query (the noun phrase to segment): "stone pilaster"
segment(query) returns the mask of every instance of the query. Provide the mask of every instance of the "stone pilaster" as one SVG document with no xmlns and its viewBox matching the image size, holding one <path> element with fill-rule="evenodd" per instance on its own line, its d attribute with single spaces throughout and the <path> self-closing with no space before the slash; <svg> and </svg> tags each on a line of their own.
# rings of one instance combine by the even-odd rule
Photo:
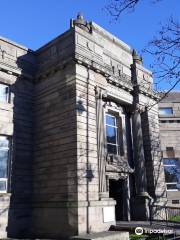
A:
<svg viewBox="0 0 180 240">
<path fill-rule="evenodd" d="M 141 118 L 140 114 L 139 109 L 135 109 L 135 110 L 132 115 L 133 137 L 134 153 L 134 160 L 136 175 L 136 190 L 138 195 L 141 195 L 148 190 L 147 189 L 146 175 L 145 168 L 145 160 L 144 156 L 143 139 L 142 133 Z"/>
<path fill-rule="evenodd" d="M 147 192 L 147 185 L 146 174 L 145 161 L 143 143 L 142 129 L 141 122 L 141 117 L 140 113 L 138 109 L 137 109 L 133 112 L 132 117 L 132 125 L 133 139 L 134 159 L 135 174 L 136 186 L 136 196 L 134 200 L 135 202 L 135 206 L 136 206 L 133 211 L 134 213 L 134 218 L 140 220 L 147 220 L 149 217 L 149 204 L 150 198 L 148 193 Z"/>
<path fill-rule="evenodd" d="M 96 105 L 97 123 L 97 146 L 98 160 L 99 178 L 99 194 L 100 198 L 107 194 L 106 178 L 105 169 L 106 164 L 105 147 L 105 140 L 104 121 L 104 106 L 103 108 L 104 103 L 102 98 L 103 96 L 103 90 L 99 88 L 96 88 Z"/>
<path fill-rule="evenodd" d="M 150 197 L 147 191 L 146 166 L 145 168 L 145 164 L 144 148 L 143 139 L 143 135 L 141 119 L 141 115 L 142 107 L 139 96 L 140 94 L 140 85 L 138 77 L 138 71 L 137 66 L 142 64 L 142 59 L 137 55 L 135 51 L 133 51 L 133 63 L 131 67 L 132 71 L 132 81 L 134 86 L 133 105 L 132 122 L 133 144 L 133 155 L 135 171 L 136 189 L 135 206 L 136 206 L 133 211 L 134 218 L 140 220 L 147 220 L 149 217 L 149 209 Z"/>
</svg>

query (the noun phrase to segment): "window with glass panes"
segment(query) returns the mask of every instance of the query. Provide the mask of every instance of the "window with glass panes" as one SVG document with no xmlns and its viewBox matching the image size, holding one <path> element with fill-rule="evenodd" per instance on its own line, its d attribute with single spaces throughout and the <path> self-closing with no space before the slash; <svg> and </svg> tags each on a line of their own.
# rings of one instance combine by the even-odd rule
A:
<svg viewBox="0 0 180 240">
<path fill-rule="evenodd" d="M 107 151 L 109 154 L 113 154 L 118 155 L 119 153 L 119 139 L 118 128 L 118 119 L 115 115 L 108 113 L 106 113 L 106 135 L 107 147 Z"/>
<path fill-rule="evenodd" d="M 0 102 L 9 102 L 9 86 L 5 84 L 0 83 Z"/>
<path fill-rule="evenodd" d="M 7 192 L 8 180 L 8 172 L 9 156 L 9 141 L 8 137 L 4 136 L 0 136 L 0 192 Z"/>
<path fill-rule="evenodd" d="M 166 107 L 162 108 L 159 108 L 159 114 L 162 115 L 167 116 L 168 115 L 172 115 L 173 114 L 173 110 L 172 107 Z"/>
<path fill-rule="evenodd" d="M 179 161 L 178 159 L 170 158 L 164 158 L 163 160 L 165 175 L 166 187 L 168 191 L 175 191 L 179 190 L 180 178 L 180 174 Z"/>
</svg>

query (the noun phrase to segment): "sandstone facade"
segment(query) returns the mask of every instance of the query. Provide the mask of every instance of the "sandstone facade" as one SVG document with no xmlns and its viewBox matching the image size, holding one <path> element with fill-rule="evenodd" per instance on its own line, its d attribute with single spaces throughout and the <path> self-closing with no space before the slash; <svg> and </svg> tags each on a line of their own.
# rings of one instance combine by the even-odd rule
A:
<svg viewBox="0 0 180 240">
<path fill-rule="evenodd" d="M 155 203 L 161 205 L 166 203 L 166 193 L 163 164 L 161 158 L 159 142 L 158 108 L 155 104 L 157 97 L 152 88 L 152 77 L 151 72 L 143 67 L 141 58 L 127 45 L 94 23 L 89 23 L 80 16 L 72 22 L 69 30 L 35 52 L 6 39 L 0 37 L 0 83 L 8 86 L 10 90 L 8 102 L 0 102 L 0 135 L 8 137 L 10 144 L 9 150 L 8 186 L 6 191 L 0 193 L 0 237 L 16 237 L 61 238 L 93 232 L 98 232 L 106 230 L 118 220 L 128 220 L 132 219 L 145 220 L 149 218 L 149 204 Z"/>
</svg>

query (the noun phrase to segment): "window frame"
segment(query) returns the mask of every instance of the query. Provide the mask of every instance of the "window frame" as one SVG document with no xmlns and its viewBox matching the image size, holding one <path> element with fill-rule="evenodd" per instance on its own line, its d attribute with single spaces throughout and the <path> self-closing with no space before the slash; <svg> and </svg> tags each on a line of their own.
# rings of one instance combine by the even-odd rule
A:
<svg viewBox="0 0 180 240">
<path fill-rule="evenodd" d="M 172 204 L 179 204 L 180 203 L 179 199 L 172 199 L 171 203 L 172 201 Z"/>
<path fill-rule="evenodd" d="M 6 147 L 2 148 L 0 146 L 0 152 L 1 150 L 1 149 L 6 150 L 7 150 L 7 164 L 6 166 L 7 176 L 6 178 L 2 177 L 4 178 L 0 178 L 0 181 L 4 182 L 2 181 L 4 181 L 6 185 L 6 189 L 4 190 L 0 190 L 0 194 L 3 193 L 8 193 L 10 189 L 9 185 L 10 181 L 10 173 L 11 157 L 11 146 L 12 142 L 11 141 L 11 137 L 10 137 L 6 135 L 0 135 L 0 137 L 5 137 L 8 141 L 8 147 L 4 148 Z"/>
<path fill-rule="evenodd" d="M 173 107 L 159 107 L 159 115 L 162 116 L 172 116 L 173 114 Z M 171 112 L 172 113 L 161 113 L 161 110 L 167 110 L 168 109 L 169 110 L 170 108 Z"/>
<path fill-rule="evenodd" d="M 179 159 L 177 158 L 163 158 L 164 173 L 165 175 L 165 167 L 175 167 L 177 168 L 178 166 L 179 172 L 180 175 L 180 166 Z M 178 182 L 179 181 L 173 182 L 166 182 L 166 178 L 165 180 L 166 187 L 166 191 L 170 191 L 168 192 L 173 191 L 180 191 L 180 189 L 177 188 L 179 187 L 172 189 L 168 189 L 167 186 L 170 185 L 174 185 L 176 184 L 177 186 Z M 169 160 L 167 159 L 171 160 L 175 160 L 178 164 L 176 166 L 176 163 L 172 164 L 170 164 L 164 163 L 164 160 Z"/>
<path fill-rule="evenodd" d="M 106 112 L 105 115 L 105 120 L 106 136 L 106 146 L 111 145 L 116 147 L 116 154 L 110 153 L 109 154 L 115 155 L 119 155 L 120 151 L 119 138 L 119 131 L 117 121 L 117 117 L 116 115 L 109 112 Z M 111 127 L 111 128 L 115 129 L 116 137 L 116 141 L 115 145 L 114 143 L 109 143 L 107 140 L 107 127 Z M 115 124 L 113 125 L 107 124 L 106 120 L 106 116 L 110 116 L 114 118 L 114 120 Z M 107 154 L 108 152 L 108 146 L 107 148 Z"/>
<path fill-rule="evenodd" d="M 113 156 L 125 156 L 124 142 L 123 127 L 123 117 L 120 113 L 119 111 L 115 111 L 114 109 L 108 107 L 105 112 L 104 120 L 105 134 L 105 139 L 107 154 Z M 107 126 L 108 126 L 112 127 L 116 128 L 116 144 L 112 144 L 107 142 Z M 116 126 L 114 127 L 112 124 L 112 126 L 106 123 L 106 115 L 108 115 L 113 116 L 116 120 Z M 116 146 L 116 154 L 108 152 L 108 144 Z"/>
<path fill-rule="evenodd" d="M 6 94 L 6 98 L 5 101 L 1 100 L 1 97 L 0 98 L 0 103 L 10 103 L 10 94 L 11 96 L 10 91 L 10 85 L 3 82 L 0 82 L 0 88 L 1 90 L 1 85 L 4 85 L 8 90 Z M 1 93 L 0 95 L 1 96 Z"/>
</svg>

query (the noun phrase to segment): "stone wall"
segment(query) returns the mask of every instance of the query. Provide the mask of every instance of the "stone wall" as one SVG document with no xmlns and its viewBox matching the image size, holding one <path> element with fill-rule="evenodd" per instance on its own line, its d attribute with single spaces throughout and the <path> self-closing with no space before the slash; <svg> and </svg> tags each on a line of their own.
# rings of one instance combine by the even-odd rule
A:
<svg viewBox="0 0 180 240">
<path fill-rule="evenodd" d="M 43 237 L 63 237 L 67 235 L 74 235 L 78 233 L 77 227 L 78 223 L 77 203 L 78 199 L 77 192 L 77 135 L 76 131 L 77 127 L 76 118 L 76 98 L 75 75 L 75 65 L 69 62 L 73 55 L 73 36 L 71 31 L 67 33 L 37 51 L 37 57 L 39 64 L 39 68 L 37 73 L 35 91 L 35 111 L 34 142 L 33 183 L 33 217 L 34 221 L 32 229 L 34 236 Z"/>
<path fill-rule="evenodd" d="M 115 223 L 115 201 L 109 197 L 107 171 L 107 150 L 101 155 L 105 167 L 104 190 L 100 189 L 100 166 L 97 124 L 98 120 L 97 95 L 97 88 L 102 93 L 101 100 L 110 109 L 115 109 L 118 114 L 122 113 L 124 120 L 127 113 L 130 124 L 135 129 L 134 133 L 133 149 L 130 143 L 128 148 L 131 153 L 127 154 L 126 137 L 132 138 L 131 130 L 126 133 L 125 120 L 122 125 L 122 141 L 124 145 L 124 155 L 120 157 L 127 162 L 135 163 L 136 187 L 140 185 L 139 189 L 129 189 L 126 184 L 126 193 L 134 197 L 140 193 L 146 193 L 146 176 L 153 179 L 147 181 L 148 191 L 156 198 L 162 198 L 164 188 L 163 169 L 159 159 L 158 124 L 157 111 L 156 107 L 140 115 L 140 109 L 154 102 L 155 97 L 152 88 L 152 80 L 151 73 L 142 66 L 142 62 L 137 54 L 127 45 L 94 23 L 89 23 L 80 18 L 71 22 L 71 29 L 34 52 L 8 41 L 2 40 L 4 48 L 1 54 L 3 69 L 0 76 L 0 81 L 7 81 L 11 86 L 12 103 L 0 106 L 0 113 L 4 114 L 0 121 L 0 134 L 12 135 L 13 143 L 12 174 L 11 194 L 1 194 L 0 208 L 4 223 L 0 228 L 6 238 L 6 225 L 9 236 L 18 237 L 57 238 L 65 238 L 73 235 L 108 230 L 111 225 Z M 144 220 L 147 216 L 147 195 L 142 195 L 144 201 L 135 201 L 132 209 L 140 209 Z M 126 169 L 122 167 L 121 171 L 113 168 L 111 174 L 116 180 L 120 177 L 126 177 L 134 171 L 130 168 Z M 105 126 L 101 124 L 101 131 L 105 131 Z M 111 218 L 107 218 L 106 213 L 111 213 Z M 106 143 L 106 138 L 103 139 L 104 150 Z M 105 107 L 101 105 L 102 111 L 106 111 Z"/>
<path fill-rule="evenodd" d="M 106 230 L 114 223 L 115 219 L 105 223 L 104 214 L 105 209 L 114 209 L 115 202 L 114 200 L 107 198 L 100 199 L 99 178 L 99 165 L 97 151 L 97 114 L 96 109 L 97 105 L 96 92 L 97 88 L 103 89 L 110 99 L 115 98 L 117 102 L 132 102 L 132 95 L 119 87 L 117 86 L 124 85 L 124 88 L 131 87 L 130 78 L 130 65 L 132 61 L 129 47 L 93 23 L 93 34 L 75 26 L 75 42 L 76 40 L 75 57 L 77 62 L 76 69 L 76 104 L 79 106 L 77 110 L 77 146 L 78 156 L 77 160 L 78 168 L 78 200 L 84 202 L 84 207 L 79 207 L 79 234 L 86 232 L 96 232 Z M 112 77 L 108 84 L 107 76 L 111 75 Z M 129 83 L 126 78 L 127 73 L 129 77 Z M 111 83 L 116 81 L 113 87 Z M 106 155 L 102 161 L 106 161 Z M 112 44 L 113 40 L 116 44 Z"/>
<path fill-rule="evenodd" d="M 1 69 L 0 74 L 0 82 L 9 85 L 10 89 L 10 99 L 9 103 L 0 103 L 0 133 L 9 137 L 11 145 L 10 150 L 11 154 L 10 163 L 10 173 L 8 193 L 0 193 L 1 219 L 0 227 L 1 237 L 22 236 L 27 232 L 31 223 L 31 215 L 30 211 L 32 191 L 32 155 L 33 133 L 33 98 L 34 88 L 32 79 L 32 75 L 35 70 L 35 60 L 32 52 L 26 48 L 3 38 L 0 38 L 0 65 Z"/>
<path fill-rule="evenodd" d="M 10 208 L 8 228 L 9 236 L 24 236 L 24 234 L 28 234 L 32 219 L 31 218 L 31 210 L 32 188 L 32 174 L 33 142 L 33 125 L 34 113 L 33 104 L 34 86 L 32 82 L 25 78 L 21 78 L 16 81 L 12 86 L 11 90 L 14 95 L 13 121 L 14 125 L 14 132 L 12 140 L 13 142 L 11 172 L 11 195 Z"/>
<path fill-rule="evenodd" d="M 157 105 L 156 105 L 152 107 L 150 111 L 146 111 L 142 113 L 141 117 L 142 117 L 143 139 L 144 143 L 145 161 L 146 168 L 147 182 L 148 191 L 151 196 L 154 199 L 155 203 L 161 202 L 163 205 L 163 202 L 166 203 L 166 189 L 165 184 L 164 171 L 161 153 L 159 137 L 159 127 L 158 110 Z"/>
<path fill-rule="evenodd" d="M 159 103 L 159 108 L 166 108 L 170 107 L 173 111 L 172 114 L 168 115 L 159 115 L 160 136 L 161 144 L 161 149 L 163 157 L 164 158 L 175 158 L 179 160 L 180 162 L 180 106 L 180 92 L 172 92 L 168 94 L 168 96 Z M 167 191 L 168 205 L 178 206 L 179 208 L 180 202 L 180 192 L 179 190 L 177 191 Z M 172 200 L 176 200 L 176 202 L 179 201 L 179 203 L 173 204 Z M 179 168 L 180 170 L 180 166 L 179 164 Z M 169 148 L 170 150 L 167 149 Z"/>
</svg>

